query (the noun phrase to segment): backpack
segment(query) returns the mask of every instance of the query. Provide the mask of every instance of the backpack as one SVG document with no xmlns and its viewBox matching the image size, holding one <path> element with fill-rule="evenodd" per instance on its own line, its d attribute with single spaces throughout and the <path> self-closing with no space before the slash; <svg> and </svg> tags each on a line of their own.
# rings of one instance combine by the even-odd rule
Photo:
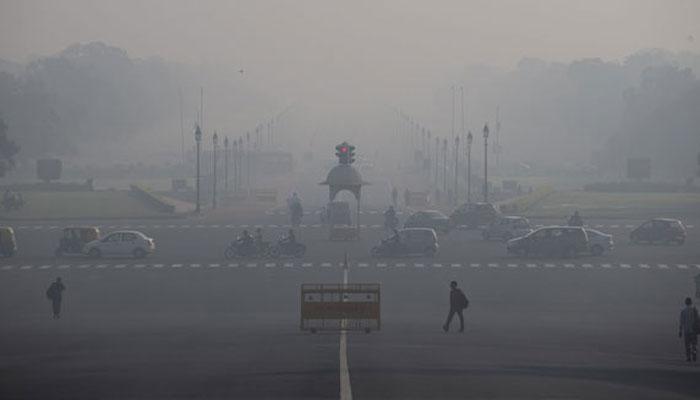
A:
<svg viewBox="0 0 700 400">
<path fill-rule="evenodd" d="M 464 309 L 468 308 L 469 304 L 469 301 L 464 293 L 460 291 L 461 298 L 462 302 L 462 309 Z"/>
</svg>

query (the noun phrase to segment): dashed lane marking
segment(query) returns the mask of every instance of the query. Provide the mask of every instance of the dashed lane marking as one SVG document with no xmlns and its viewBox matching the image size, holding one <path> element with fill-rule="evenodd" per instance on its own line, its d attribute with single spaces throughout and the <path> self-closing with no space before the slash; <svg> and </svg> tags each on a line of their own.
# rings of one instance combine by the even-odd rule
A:
<svg viewBox="0 0 700 400">
<path fill-rule="evenodd" d="M 0 269 L 5 270 L 10 270 L 14 268 L 14 266 L 10 265 L 5 265 Z"/>
<path fill-rule="evenodd" d="M 459 263 L 453 263 L 452 262 L 451 267 L 455 268 L 459 268 L 463 265 Z"/>
<path fill-rule="evenodd" d="M 172 263 L 171 268 L 179 268 L 183 267 L 183 264 L 173 264 Z"/>
<path fill-rule="evenodd" d="M 82 269 L 86 269 L 91 267 L 91 264 L 82 264 L 80 265 L 79 265 L 75 268 Z"/>
<path fill-rule="evenodd" d="M 481 264 L 479 263 L 471 263 L 470 266 L 472 268 L 480 268 Z"/>
<path fill-rule="evenodd" d="M 424 268 L 425 265 L 422 263 L 414 263 L 414 267 L 417 268 Z"/>
<path fill-rule="evenodd" d="M 31 265 L 23 265 L 18 269 L 23 270 L 28 270 L 33 268 L 33 266 Z"/>
<path fill-rule="evenodd" d="M 265 267 L 270 268 L 276 267 L 278 265 L 275 263 L 265 263 Z"/>
<path fill-rule="evenodd" d="M 219 268 L 220 266 L 220 264 L 216 263 L 212 263 L 207 266 L 210 268 Z"/>
<path fill-rule="evenodd" d="M 113 266 L 115 267 L 113 268 L 118 269 L 122 269 L 127 267 L 127 264 L 117 264 Z M 60 266 L 59 267 L 60 269 Z"/>
<path fill-rule="evenodd" d="M 406 267 L 406 264 L 404 263 L 397 263 L 396 262 L 395 267 L 401 267 L 399 268 Z"/>
<path fill-rule="evenodd" d="M 332 263 L 326 262 L 324 262 L 320 264 L 322 268 L 323 267 L 332 267 Z"/>
<path fill-rule="evenodd" d="M 49 269 L 53 266 L 51 265 L 42 265 L 38 267 L 42 270 Z"/>
<path fill-rule="evenodd" d="M 154 269 L 155 268 L 158 268 L 159 269 L 164 267 L 164 264 L 153 264 Z"/>
<path fill-rule="evenodd" d="M 201 264 L 197 263 L 193 263 L 189 265 L 191 269 L 192 268 L 200 268 L 201 266 Z"/>
<path fill-rule="evenodd" d="M 639 268 L 644 269 L 650 269 L 650 266 L 647 264 L 639 264 Z"/>
<path fill-rule="evenodd" d="M 497 263 L 490 263 L 486 265 L 490 268 L 499 268 L 499 264 Z"/>
<path fill-rule="evenodd" d="M 533 263 L 530 263 L 526 264 L 526 267 L 529 268 L 537 268 L 538 266 L 538 265 Z"/>
<path fill-rule="evenodd" d="M 58 264 L 57 269 L 69 269 L 70 267 L 70 265 L 66 264 L 61 264 L 63 265 L 59 265 Z"/>
<path fill-rule="evenodd" d="M 658 264 L 658 268 L 663 269 L 667 269 L 669 268 L 667 264 Z"/>
<path fill-rule="evenodd" d="M 518 266 L 518 264 L 510 263 L 508 263 L 507 266 L 509 268 L 517 268 Z"/>
</svg>

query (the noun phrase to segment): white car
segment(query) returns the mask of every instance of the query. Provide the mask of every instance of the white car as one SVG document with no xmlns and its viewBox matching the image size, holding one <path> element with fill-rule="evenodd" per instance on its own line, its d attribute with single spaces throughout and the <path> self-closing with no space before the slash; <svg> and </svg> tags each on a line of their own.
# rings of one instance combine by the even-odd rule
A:
<svg viewBox="0 0 700 400">
<path fill-rule="evenodd" d="M 585 228 L 585 230 L 589 239 L 589 245 L 590 251 L 594 256 L 599 256 L 606 252 L 612 251 L 614 248 L 613 236 L 593 229 Z"/>
<path fill-rule="evenodd" d="M 128 256 L 136 258 L 143 258 L 155 251 L 155 243 L 153 239 L 148 237 L 142 233 L 137 231 L 117 231 L 109 234 L 98 240 L 87 243 L 84 248 L 84 252 L 90 257 L 97 258 L 104 256 Z"/>
</svg>

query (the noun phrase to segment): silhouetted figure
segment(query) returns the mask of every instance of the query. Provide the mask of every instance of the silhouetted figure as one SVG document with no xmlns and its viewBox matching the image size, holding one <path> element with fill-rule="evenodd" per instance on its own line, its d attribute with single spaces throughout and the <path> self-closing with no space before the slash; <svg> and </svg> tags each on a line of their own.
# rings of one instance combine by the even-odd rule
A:
<svg viewBox="0 0 700 400">
<path fill-rule="evenodd" d="M 57 277 L 55 281 L 50 285 L 46 292 L 46 295 L 52 302 L 53 318 L 56 319 L 60 318 L 61 307 L 62 297 L 62 293 L 65 289 L 60 277 Z"/>
<path fill-rule="evenodd" d="M 692 305 L 692 301 L 690 297 L 685 298 L 685 308 L 680 312 L 679 327 L 679 331 L 678 335 L 684 339 L 686 357 L 686 361 L 697 361 L 697 345 L 698 341 L 697 336 L 700 330 L 700 317 L 697 308 Z"/>
<path fill-rule="evenodd" d="M 583 221 L 578 211 L 574 211 L 576 212 L 569 218 L 568 223 L 569 226 L 576 226 L 578 227 L 583 226 Z"/>
<path fill-rule="evenodd" d="M 458 316 L 460 321 L 460 328 L 459 332 L 464 332 L 464 323 L 463 310 L 468 307 L 469 302 L 462 290 L 457 287 L 457 282 L 453 280 L 450 284 L 451 291 L 450 292 L 450 308 L 446 322 L 443 326 L 443 330 L 448 333 L 449 327 L 453 318 L 456 312 Z"/>
</svg>

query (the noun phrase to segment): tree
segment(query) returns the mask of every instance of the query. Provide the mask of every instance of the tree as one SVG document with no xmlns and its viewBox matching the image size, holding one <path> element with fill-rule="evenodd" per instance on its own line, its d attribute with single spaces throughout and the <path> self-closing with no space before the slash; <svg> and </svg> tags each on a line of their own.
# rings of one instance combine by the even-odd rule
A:
<svg viewBox="0 0 700 400">
<path fill-rule="evenodd" d="M 14 156 L 19 152 L 20 148 L 15 142 L 7 137 L 8 126 L 7 126 L 2 118 L 0 118 L 0 177 L 5 175 L 8 171 L 13 169 L 15 164 L 14 161 Z"/>
</svg>

